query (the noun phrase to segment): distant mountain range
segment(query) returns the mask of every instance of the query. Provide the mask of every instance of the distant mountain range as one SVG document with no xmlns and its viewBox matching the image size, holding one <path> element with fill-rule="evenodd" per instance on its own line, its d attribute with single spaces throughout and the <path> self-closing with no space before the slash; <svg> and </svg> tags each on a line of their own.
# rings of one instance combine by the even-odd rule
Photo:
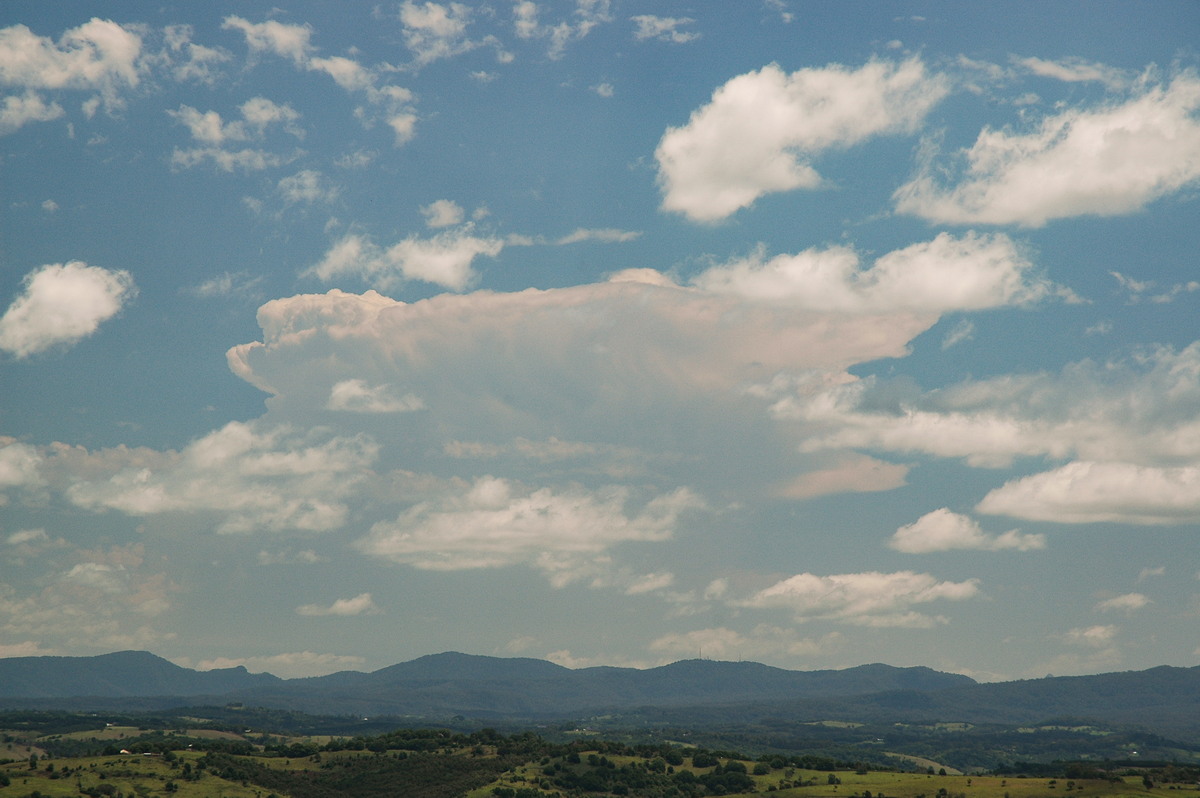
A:
<svg viewBox="0 0 1200 798">
<path fill-rule="evenodd" d="M 755 722 L 765 717 L 785 717 L 794 722 L 841 720 L 866 723 L 956 721 L 983 724 L 1039 723 L 1056 717 L 1135 725 L 1200 740 L 1200 668 L 1161 667 L 1144 671 L 980 684 L 965 676 L 918 667 L 899 668 L 875 663 L 842 670 L 792 671 L 750 662 L 687 660 L 651 669 L 604 667 L 570 669 L 542 660 L 445 653 L 427 656 L 368 673 L 346 671 L 319 677 L 285 680 L 269 674 L 252 674 L 242 667 L 201 672 L 184 668 L 147 652 L 127 651 L 91 657 L 25 657 L 0 659 L 0 708 L 95 709 L 161 709 L 178 706 L 239 704 L 332 715 L 382 715 L 426 718 L 433 722 L 459 716 L 485 721 L 536 721 L 578 719 L 617 712 L 633 723 Z"/>
</svg>

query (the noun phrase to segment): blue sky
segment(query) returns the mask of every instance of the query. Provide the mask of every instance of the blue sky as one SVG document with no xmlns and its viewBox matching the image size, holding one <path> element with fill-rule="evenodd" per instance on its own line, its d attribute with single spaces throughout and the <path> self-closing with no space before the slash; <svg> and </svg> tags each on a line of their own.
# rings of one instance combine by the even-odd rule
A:
<svg viewBox="0 0 1200 798">
<path fill-rule="evenodd" d="M 1200 120 L 1199 7 L 1193 3 L 851 3 L 494 2 L 490 3 L 3 3 L 0 22 L 0 656 L 83 655 L 137 647 L 200 669 L 235 664 L 288 676 L 377 668 L 440 650 L 643 667 L 701 655 L 813 670 L 875 662 L 933 667 L 991 680 L 1195 664 L 1200 660 L 1200 267 Z"/>
</svg>

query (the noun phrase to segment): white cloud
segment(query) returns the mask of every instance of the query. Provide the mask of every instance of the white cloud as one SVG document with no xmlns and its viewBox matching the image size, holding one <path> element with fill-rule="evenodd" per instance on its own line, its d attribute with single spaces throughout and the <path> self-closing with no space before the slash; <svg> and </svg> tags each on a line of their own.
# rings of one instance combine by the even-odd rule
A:
<svg viewBox="0 0 1200 798">
<path fill-rule="evenodd" d="M 813 619 L 829 619 L 862 626 L 926 628 L 945 622 L 944 618 L 927 616 L 913 610 L 914 606 L 937 601 L 959 601 L 974 597 L 978 592 L 978 580 L 972 579 L 961 582 L 940 581 L 928 574 L 903 571 L 891 573 L 869 572 L 820 576 L 809 573 L 802 573 L 777 583 L 736 604 L 740 606 L 755 608 L 783 608 L 794 613 L 798 621 Z"/>
<path fill-rule="evenodd" d="M 912 131 L 948 91 L 946 79 L 928 74 L 921 60 L 913 59 L 897 64 L 874 60 L 856 70 L 837 65 L 785 74 L 776 64 L 732 79 L 715 91 L 709 104 L 693 112 L 686 126 L 667 129 L 656 150 L 664 209 L 681 213 L 695 221 L 715 223 L 768 193 L 818 187 L 824 182 L 810 164 L 812 158 L 825 150 L 851 146 L 879 134 Z"/>
<path fill-rule="evenodd" d="M 405 0 L 400 9 L 400 19 L 403 25 L 403 35 L 405 44 L 414 55 L 417 65 L 424 65 L 439 59 L 451 57 L 473 49 L 477 44 L 466 37 L 466 28 L 470 21 L 471 9 L 466 5 L 454 2 L 445 4 L 431 2 L 415 3 L 410 0 Z"/>
<path fill-rule="evenodd" d="M 349 58 L 342 56 L 317 57 L 316 49 L 311 43 L 312 29 L 306 25 L 290 25 L 271 20 L 261 23 L 252 23 L 235 15 L 225 18 L 223 28 L 242 30 L 252 53 L 271 53 L 291 60 L 297 69 L 327 74 L 342 88 L 351 92 L 361 92 L 373 109 L 361 107 L 355 110 L 355 115 L 363 125 L 369 127 L 381 120 L 393 131 L 395 146 L 401 146 L 413 138 L 418 118 L 412 107 L 414 96 L 410 90 L 394 85 L 377 86 L 379 76 L 396 70 L 390 64 L 383 64 L 370 69 Z"/>
<path fill-rule="evenodd" d="M 149 570 L 141 543 L 102 549 L 72 549 L 62 554 L 66 561 L 58 563 L 40 579 L 35 591 L 21 594 L 11 585 L 0 583 L 0 634 L 7 638 L 40 638 L 64 649 L 97 648 L 112 650 L 146 648 L 170 639 L 174 634 L 155 629 L 155 623 L 171 606 L 170 596 L 178 589 L 164 574 Z"/>
<path fill-rule="evenodd" d="M 519 0 L 513 6 L 514 30 L 519 39 L 549 39 L 547 57 L 556 60 L 561 58 L 569 42 L 585 38 L 597 25 L 611 21 L 610 0 L 574 0 L 575 7 L 571 16 L 554 24 L 542 23 L 540 19 L 541 9 L 533 0 Z"/>
<path fill-rule="evenodd" d="M 1109 472 L 1114 480 L 1136 477 L 1150 487 L 1159 482 L 1164 499 L 1170 492 L 1164 483 L 1187 478 L 1185 473 L 1128 470 L 1121 462 L 1155 466 L 1200 462 L 1200 418 L 1195 409 L 1200 401 L 1200 345 L 1199 341 L 1178 352 L 1165 347 L 1143 352 L 1127 362 L 1094 363 L 1088 360 L 1066 366 L 1059 374 L 1006 375 L 984 380 L 970 380 L 922 395 L 871 379 L 855 379 L 779 399 L 773 409 L 782 418 L 792 418 L 828 431 L 812 435 L 804 445 L 808 450 L 876 448 L 896 452 L 923 452 L 942 457 L 964 457 L 970 465 L 1002 468 L 1018 456 L 1072 457 L 1104 463 L 1085 478 L 1078 466 L 1022 483 L 1022 492 L 1068 478 L 1090 482 Z M 1165 514 L 1190 513 L 1181 506 L 1163 508 Z"/>
<path fill-rule="evenodd" d="M 13 439 L 0 436 L 0 488 L 37 486 L 42 483 L 40 468 L 42 458 L 36 447 L 18 442 Z"/>
<path fill-rule="evenodd" d="M 1014 59 L 1015 64 L 1038 76 L 1051 78 L 1066 82 L 1100 82 L 1111 88 L 1118 89 L 1128 86 L 1129 78 L 1123 71 L 1100 63 L 1088 62 L 1078 58 L 1069 58 L 1055 61 L 1033 57 Z"/>
<path fill-rule="evenodd" d="M 223 49 L 204 46 L 191 41 L 193 31 L 190 25 L 168 25 L 164 30 L 164 38 L 171 52 L 172 76 L 179 82 L 193 81 L 210 86 L 214 84 L 219 76 L 218 65 L 231 60 L 231 55 Z M 179 60 L 179 56 L 186 56 L 186 60 Z"/>
<path fill-rule="evenodd" d="M 960 343 L 973 339 L 975 330 L 974 323 L 966 319 L 961 319 L 953 328 L 948 331 L 943 339 L 941 346 L 943 351 L 950 349 Z"/>
<path fill-rule="evenodd" d="M 777 495 L 794 499 L 803 499 L 826 495 L 851 492 L 871 492 L 891 490 L 905 485 L 909 466 L 890 463 L 854 453 L 846 453 L 830 466 L 805 473 L 778 488 Z"/>
<path fill-rule="evenodd" d="M 1165 566 L 1158 566 L 1154 567 L 1146 567 L 1141 569 L 1136 580 L 1139 583 L 1150 577 L 1160 576 L 1164 575 L 1166 571 Z"/>
<path fill-rule="evenodd" d="M 985 534 L 977 522 L 967 516 L 951 512 L 946 507 L 926 514 L 915 522 L 898 528 L 889 543 L 893 549 L 907 553 L 924 553 L 962 549 L 987 550 L 991 551 L 1008 550 L 1027 551 L 1045 548 L 1044 535 L 1022 534 L 1017 530 L 1011 530 L 997 536 Z"/>
<path fill-rule="evenodd" d="M 452 226 L 460 224 L 465 219 L 465 213 L 462 207 L 450 200 L 442 199 L 433 202 L 426 206 L 421 207 L 421 212 L 426 218 L 426 225 L 431 228 L 439 228 Z"/>
<path fill-rule="evenodd" d="M 1129 615 L 1153 603 L 1149 598 L 1142 594 L 1136 592 L 1117 596 L 1096 603 L 1095 609 L 1100 612 L 1119 612 Z"/>
<path fill-rule="evenodd" d="M 1032 264 L 1008 236 L 982 236 L 971 233 L 959 238 L 943 233 L 930 242 L 920 243 L 882 255 L 870 269 L 861 269 L 858 254 L 849 247 L 807 250 L 795 255 L 778 255 L 764 262 L 762 253 L 705 271 L 692 280 L 697 286 L 718 293 L 732 293 L 758 300 L 787 302 L 792 307 L 868 313 L 906 310 L 941 313 L 952 310 L 974 310 L 1034 302 L 1052 293 L 1050 285 L 1031 276 Z"/>
<path fill-rule="evenodd" d="M 302 170 L 294 175 L 283 178 L 279 181 L 277 189 L 284 200 L 287 204 L 310 204 L 318 202 L 331 202 L 339 196 L 339 189 L 335 186 L 330 186 L 321 173 L 315 170 Z"/>
<path fill-rule="evenodd" d="M 22 293 L 12 302 L 0 320 L 0 349 L 21 358 L 61 345 L 73 344 L 93 334 L 101 324 L 119 313 L 124 305 L 137 294 L 131 275 L 126 271 L 113 271 L 87 265 L 79 260 L 63 264 L 48 264 L 25 275 Z"/>
<path fill-rule="evenodd" d="M 94 18 L 87 22 L 62 34 L 57 44 L 47 37 L 36 36 L 27 26 L 19 24 L 0 29 L 0 84 L 21 87 L 29 90 L 46 89 L 72 89 L 96 91 L 109 108 L 121 107 L 120 90 L 137 87 L 140 80 L 138 60 L 142 49 L 142 40 L 138 34 L 111 21 Z M 23 99 L 25 122 L 37 119 L 37 115 L 29 115 L 40 102 L 28 91 Z M 6 99 L 5 116 L 11 108 Z"/>
<path fill-rule="evenodd" d="M 480 255 L 495 257 L 504 248 L 504 242 L 496 238 L 483 238 L 472 235 L 469 224 L 428 238 L 409 237 L 384 250 L 375 245 L 368 237 L 356 234 L 347 235 L 333 245 L 322 260 L 305 273 L 327 282 L 342 276 L 357 276 L 377 288 L 387 289 L 404 281 L 419 280 L 458 291 L 468 288 L 478 277 L 471 264 Z"/>
<path fill-rule="evenodd" d="M 1200 521 L 1200 467 L 1193 466 L 1169 468 L 1142 466 L 1128 463 L 1076 461 L 1050 471 L 1014 480 L 988 493 L 978 505 L 978 512 L 1021 518 L 1062 523 L 1117 523 L 1158 525 L 1193 524 Z"/>
<path fill-rule="evenodd" d="M 650 15 L 638 15 L 630 18 L 637 26 L 633 37 L 640 42 L 651 39 L 674 43 L 685 43 L 693 41 L 700 37 L 699 32 L 679 30 L 681 27 L 694 24 L 695 20 L 688 17 L 675 18 Z"/>
<path fill-rule="evenodd" d="M 895 191 L 896 210 L 941 223 L 964 224 L 1016 224 L 1037 228 L 1054 219 L 1085 215 L 1109 216 L 1130 213 L 1200 180 L 1200 123 L 1194 115 L 1200 106 L 1200 79 L 1193 73 L 1183 73 L 1168 84 L 1145 87 L 1129 99 L 1092 110 L 1071 109 L 1043 119 L 1036 129 L 1023 133 L 985 128 L 972 147 L 958 154 L 965 163 L 960 183 L 941 186 L 932 153 L 914 179 Z"/>
<path fill-rule="evenodd" d="M 363 657 L 305 651 L 280 654 L 234 658 L 222 657 L 199 661 L 194 668 L 203 671 L 242 666 L 255 673 L 267 672 L 282 678 L 301 678 L 325 675 L 342 670 L 361 670 L 367 661 Z M 187 667 L 187 660 L 177 663 Z"/>
<path fill-rule="evenodd" d="M 1116 626 L 1108 625 L 1096 625 L 1091 627 L 1070 629 L 1065 635 L 1065 641 L 1071 644 L 1092 647 L 1106 647 L 1110 645 L 1119 631 Z"/>
<path fill-rule="evenodd" d="M 253 297 L 257 295 L 257 288 L 265 280 L 263 276 L 252 277 L 246 272 L 225 272 L 184 290 L 185 292 L 199 298 L 221 298 L 238 296 Z"/>
<path fill-rule="evenodd" d="M 27 91 L 22 95 L 11 95 L 4 98 L 0 110 L 0 136 L 14 132 L 29 122 L 50 121 L 63 116 L 64 112 L 61 106 L 53 102 L 47 103 L 37 92 Z"/>
<path fill-rule="evenodd" d="M 373 601 L 371 594 L 367 592 L 352 598 L 342 599 L 337 599 L 328 607 L 315 604 L 302 605 L 295 609 L 298 614 L 311 617 L 327 617 L 334 616 L 347 617 L 368 614 L 378 614 L 382 611 Z"/>
<path fill-rule="evenodd" d="M 183 150 L 177 149 L 173 151 L 171 161 L 173 167 L 186 169 L 196 166 L 206 161 L 210 161 L 222 171 L 229 172 L 240 170 L 246 172 L 260 171 L 270 168 L 276 168 L 294 159 L 296 155 L 284 156 L 257 149 L 228 150 L 218 147 L 202 147 Z"/>
<path fill-rule="evenodd" d="M 566 245 L 583 242 L 624 243 L 635 240 L 643 234 L 639 231 L 628 231 L 610 228 L 596 229 L 579 228 L 554 242 L 559 245 Z"/>
<path fill-rule="evenodd" d="M 420 398 L 410 393 L 400 396 L 396 396 L 389 385 L 371 386 L 361 379 L 348 379 L 336 383 L 331 390 L 327 408 L 333 410 L 366 413 L 385 413 L 410 412 L 422 409 L 424 405 Z"/>
<path fill-rule="evenodd" d="M 75 448 L 55 450 L 51 465 L 70 480 L 64 493 L 73 504 L 91 510 L 115 510 L 134 516 L 201 513 L 218 518 L 218 533 L 290 530 L 325 531 L 341 527 L 347 516 L 346 498 L 362 487 L 378 454 L 378 446 L 364 436 L 332 436 L 318 429 L 303 437 L 284 427 L 258 429 L 258 425 L 233 422 L 196 440 L 178 453 L 118 448 L 88 452 Z"/>
<path fill-rule="evenodd" d="M 203 146 L 187 149 L 175 149 L 172 155 L 172 165 L 179 168 L 189 168 L 210 159 L 223 171 L 231 172 L 237 169 L 256 171 L 281 165 L 296 156 L 283 156 L 260 149 L 247 148 L 239 150 L 227 149 L 226 145 L 238 142 L 262 140 L 271 125 L 280 125 L 295 138 L 303 138 L 304 130 L 295 124 L 301 115 L 288 104 L 281 105 L 262 97 L 254 97 L 239 106 L 241 120 L 224 121 L 217 111 L 201 112 L 187 105 L 181 105 L 178 111 L 167 111 L 168 115 L 187 127 L 193 140 Z"/>
<path fill-rule="evenodd" d="M 801 637 L 795 629 L 759 624 L 745 634 L 726 627 L 707 628 L 685 632 L 672 632 L 655 639 L 649 645 L 650 651 L 679 659 L 703 658 L 729 661 L 756 660 L 760 661 L 787 657 L 809 658 L 831 655 L 844 645 L 844 635 L 835 631 L 819 637 Z"/>
<path fill-rule="evenodd" d="M 258 53 L 271 53 L 290 59 L 299 66 L 304 64 L 313 48 L 310 42 L 312 30 L 308 25 L 291 25 L 272 20 L 268 20 L 262 23 L 252 23 L 242 18 L 231 15 L 224 19 L 222 28 L 228 30 L 239 30 L 244 34 L 247 44 L 252 51 Z"/>
<path fill-rule="evenodd" d="M 684 488 L 649 499 L 633 515 L 625 512 L 631 498 L 625 488 L 610 488 L 595 493 L 576 488 L 557 491 L 548 488 L 528 489 L 499 478 L 482 477 L 467 485 L 454 485 L 441 496 L 423 501 L 401 514 L 394 522 L 378 522 L 358 545 L 366 554 L 424 569 L 451 570 L 507 566 L 525 562 L 544 570 L 555 585 L 574 581 L 594 557 L 617 543 L 634 541 L 651 542 L 670 539 L 681 513 L 700 505 L 696 496 Z"/>
</svg>

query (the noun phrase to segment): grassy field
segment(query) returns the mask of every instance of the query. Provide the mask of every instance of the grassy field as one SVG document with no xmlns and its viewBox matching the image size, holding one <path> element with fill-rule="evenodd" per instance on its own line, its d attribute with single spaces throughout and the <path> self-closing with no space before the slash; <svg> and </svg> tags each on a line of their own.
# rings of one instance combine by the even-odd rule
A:
<svg viewBox="0 0 1200 798">
<path fill-rule="evenodd" d="M 698 785 L 704 778 L 741 770 L 755 784 L 752 791 L 723 793 L 727 796 L 770 796 L 774 798 L 1200 798 L 1200 785 L 1193 783 L 1159 783 L 1148 787 L 1140 774 L 1100 779 L 1033 778 L 968 775 L 948 771 L 946 775 L 891 771 L 811 770 L 789 767 L 772 768 L 754 760 L 722 760 L 718 766 L 697 767 L 690 757 L 671 767 L 659 757 L 610 754 L 603 758 L 598 751 L 576 750 L 567 758 L 560 747 L 553 756 L 538 755 L 520 764 L 505 763 L 509 770 L 484 786 L 453 794 L 476 798 L 494 798 L 498 795 L 552 795 L 560 789 L 550 784 L 556 776 L 566 773 L 581 777 L 596 769 L 611 774 L 642 773 L 657 779 L 657 787 L 647 792 L 576 788 L 561 791 L 564 796 L 669 795 L 676 784 Z M 16 740 L 0 754 L 0 798 L 111 796 L 115 798 L 248 798 L 288 798 L 284 790 L 273 792 L 251 782 L 233 781 L 214 774 L 217 766 L 200 767 L 204 754 L 197 750 L 181 750 L 162 755 L 134 754 L 46 758 L 40 755 L 31 764 L 28 740 Z M 326 751 L 303 757 L 226 756 L 225 762 L 244 762 L 297 776 L 300 770 L 336 775 L 362 765 L 364 774 L 383 758 L 401 761 L 412 754 L 412 763 L 431 757 L 460 773 L 471 758 L 495 759 L 496 746 L 472 744 L 421 754 L 359 750 Z M 61 735 L 63 739 L 119 740 L 145 733 L 135 727 L 110 727 Z M 240 735 L 214 731 L 202 736 L 217 740 L 240 739 Z M 236 778 L 261 779 L 247 770 Z M 689 794 L 720 794 L 714 790 L 695 792 Z M 351 789 L 338 795 L 359 795 Z M 194 729 L 188 735 L 201 737 Z M 682 787 L 676 794 L 688 794 Z"/>
</svg>

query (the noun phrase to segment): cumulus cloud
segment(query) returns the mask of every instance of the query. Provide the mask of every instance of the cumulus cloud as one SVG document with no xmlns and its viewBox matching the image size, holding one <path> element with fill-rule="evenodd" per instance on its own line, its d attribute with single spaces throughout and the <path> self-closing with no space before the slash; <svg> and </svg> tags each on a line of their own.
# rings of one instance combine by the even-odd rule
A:
<svg viewBox="0 0 1200 798">
<path fill-rule="evenodd" d="M 40 468 L 43 459 L 36 447 L 18 442 L 11 438 L 0 436 L 0 488 L 36 486 L 42 483 Z"/>
<path fill-rule="evenodd" d="M 165 575 L 148 568 L 142 544 L 95 549 L 72 548 L 62 553 L 33 591 L 24 593 L 9 584 L 0 584 L 0 633 L 9 638 L 37 638 L 68 650 L 83 648 L 121 649 L 142 648 L 160 644 L 174 635 L 156 628 L 156 620 L 171 607 L 171 595 L 178 589 Z"/>
<path fill-rule="evenodd" d="M 379 614 L 381 610 L 372 599 L 371 594 L 367 592 L 352 598 L 342 599 L 337 599 L 329 606 L 313 604 L 301 605 L 295 609 L 298 614 L 311 617 L 323 617 L 338 616 L 345 617 L 369 614 Z"/>
<path fill-rule="evenodd" d="M 945 78 L 928 74 L 919 58 L 897 63 L 874 60 L 855 70 L 837 64 L 788 74 L 774 64 L 734 78 L 715 91 L 710 102 L 694 112 L 685 126 L 667 129 L 656 150 L 664 208 L 700 222 L 717 222 L 769 193 L 819 187 L 824 181 L 811 165 L 812 159 L 827 149 L 851 146 L 877 135 L 912 131 L 949 90 Z"/>
<path fill-rule="evenodd" d="M 349 234 L 333 244 L 323 259 L 305 273 L 327 282 L 343 276 L 356 276 L 374 287 L 386 290 L 405 281 L 419 280 L 458 291 L 468 288 L 478 277 L 471 264 L 480 255 L 495 257 L 504 247 L 504 241 L 499 238 L 474 236 L 470 224 L 427 238 L 411 236 L 383 250 L 365 235 Z"/>
<path fill-rule="evenodd" d="M 69 89 L 95 91 L 108 108 L 119 108 L 122 103 L 120 91 L 137 87 L 140 81 L 139 58 L 142 52 L 142 39 L 137 33 L 109 20 L 93 19 L 62 34 L 58 42 L 35 34 L 25 25 L 20 24 L 0 29 L 0 84 L 27 89 L 15 105 L 7 98 L 0 118 L 4 123 L 18 127 L 28 121 L 40 121 L 61 115 L 61 109 L 53 104 L 47 105 L 34 91 Z"/>
<path fill-rule="evenodd" d="M 1022 534 L 1017 530 L 1012 530 L 996 536 L 986 534 L 975 520 L 943 508 L 926 514 L 915 522 L 898 528 L 889 543 L 892 549 L 907 553 L 924 553 L 962 549 L 987 550 L 991 551 L 1008 550 L 1026 551 L 1045 548 L 1045 539 L 1043 535 L 1033 534 Z"/>
<path fill-rule="evenodd" d="M 286 204 L 311 204 L 319 202 L 331 202 L 339 196 L 339 189 L 335 186 L 331 186 L 319 171 L 306 169 L 288 177 L 282 178 L 277 185 L 277 189 Z"/>
<path fill-rule="evenodd" d="M 280 165 L 287 158 L 259 149 L 230 149 L 229 145 L 237 142 L 258 141 L 263 139 L 269 126 L 278 125 L 296 138 L 303 138 L 304 130 L 296 125 L 301 115 L 289 105 L 275 103 L 267 98 L 254 97 L 239 106 L 240 119 L 225 121 L 217 111 L 201 112 L 191 106 L 183 105 L 176 111 L 167 110 L 167 114 L 187 128 L 193 140 L 200 146 L 189 149 L 175 149 L 172 156 L 172 164 L 177 167 L 188 168 L 210 159 L 223 171 L 232 171 L 236 168 L 253 171 Z"/>
<path fill-rule="evenodd" d="M 101 324 L 115 316 L 137 294 L 131 274 L 125 270 L 114 271 L 88 265 L 80 261 L 72 261 L 65 264 L 51 264 L 40 267 L 25 276 L 21 294 L 16 297 L 0 319 L 0 349 L 21 359 L 57 346 L 73 344 L 93 334 Z"/>
<path fill-rule="evenodd" d="M 73 476 L 65 496 L 77 506 L 92 510 L 115 510 L 132 516 L 203 513 L 218 518 L 218 533 L 291 530 L 324 531 L 341 527 L 347 515 L 346 499 L 371 475 L 370 468 L 378 453 L 378 446 L 364 436 L 330 436 L 327 431 L 314 430 L 305 437 L 288 429 L 233 422 L 192 442 L 179 453 L 119 448 L 89 452 L 76 448 L 56 449 L 52 462 L 53 469 Z"/>
<path fill-rule="evenodd" d="M 271 20 L 260 23 L 252 23 L 243 18 L 232 15 L 224 18 L 223 29 L 242 31 L 252 54 L 270 53 L 291 60 L 297 69 L 326 74 L 346 91 L 360 93 L 374 110 L 356 109 L 356 115 L 367 127 L 381 120 L 394 132 L 395 146 L 402 146 L 414 137 L 417 116 L 412 106 L 415 97 L 410 90 L 394 85 L 379 85 L 379 76 L 395 70 L 386 64 L 370 69 L 345 56 L 316 56 L 317 50 L 311 43 L 312 29 L 306 25 L 292 25 Z"/>
<path fill-rule="evenodd" d="M 400 16 L 405 44 L 413 54 L 417 65 L 424 65 L 439 59 L 451 57 L 473 49 L 477 44 L 466 37 L 466 29 L 471 17 L 471 9 L 466 5 L 454 2 L 445 4 L 431 2 L 415 3 L 410 0 L 405 0 L 400 9 Z"/>
<path fill-rule="evenodd" d="M 909 467 L 901 464 L 895 464 L 853 453 L 848 453 L 838 458 L 837 462 L 828 467 L 807 472 L 780 486 L 776 493 L 785 498 L 802 499 L 825 495 L 852 492 L 871 492 L 891 490 L 905 485 Z"/>
<path fill-rule="evenodd" d="M 961 457 L 977 467 L 1003 467 L 1020 455 L 1096 461 L 1096 466 L 1074 465 L 1019 483 L 1021 492 L 1034 491 L 1049 501 L 1051 484 L 1084 486 L 1109 473 L 1114 481 L 1136 477 L 1165 500 L 1174 492 L 1168 484 L 1189 480 L 1188 470 L 1159 472 L 1156 468 L 1200 462 L 1200 345 L 1199 341 L 1177 352 L 1165 346 L 1142 352 L 1130 360 L 1102 363 L 1084 361 L 1066 366 L 1060 373 L 1017 374 L 964 382 L 924 394 L 872 379 L 855 379 L 780 398 L 774 407 L 776 414 L 828 430 L 812 436 L 804 445 L 810 449 L 874 448 L 899 452 L 922 452 L 943 457 Z M 1188 516 L 1186 496 L 1163 508 L 1166 515 Z M 1000 496 L 1016 496 L 1017 482 Z M 1150 467 L 1144 472 L 1122 462 Z M 1122 488 L 1117 495 L 1129 496 L 1131 492 Z M 1015 517 L 1035 517 L 1015 512 Z"/>
<path fill-rule="evenodd" d="M 54 102 L 47 103 L 40 95 L 32 91 L 27 91 L 22 95 L 12 95 L 5 97 L 0 105 L 0 136 L 14 132 L 29 122 L 51 121 L 64 115 L 63 107 Z"/>
<path fill-rule="evenodd" d="M 1050 220 L 1085 215 L 1110 216 L 1135 212 L 1155 200 L 1173 194 L 1200 179 L 1200 124 L 1195 115 L 1200 106 L 1200 77 L 1190 72 L 1176 76 L 1169 84 L 1144 86 L 1127 99 L 1090 110 L 1069 109 L 1043 119 L 1036 128 L 1027 132 L 984 129 L 973 146 L 956 154 L 964 164 L 958 183 L 944 186 L 938 176 L 945 168 L 935 164 L 937 153 L 930 151 L 916 176 L 894 193 L 896 210 L 940 223 L 963 224 L 1015 224 L 1038 228 Z"/>
<path fill-rule="evenodd" d="M 740 606 L 755 608 L 781 608 L 793 612 L 798 620 L 824 619 L 871 627 L 894 627 L 927 628 L 945 622 L 944 618 L 925 615 L 911 608 L 936 601 L 959 601 L 974 597 L 978 592 L 978 580 L 972 579 L 961 582 L 940 581 L 928 574 L 902 571 L 892 573 L 870 572 L 820 576 L 809 573 L 802 573 L 779 582 L 746 599 L 736 602 Z"/>
<path fill-rule="evenodd" d="M 732 293 L 758 300 L 786 302 L 798 308 L 859 312 L 881 312 L 907 310 L 940 313 L 952 310 L 971 310 L 1030 303 L 1048 296 L 1053 290 L 1049 284 L 1032 276 L 1032 265 L 1014 241 L 1004 235 L 982 236 L 971 233 L 959 238 L 944 233 L 929 241 L 884 254 L 869 269 L 861 269 L 859 255 L 849 247 L 807 250 L 796 255 L 780 255 L 764 261 L 762 253 L 707 270 L 692 280 L 696 286 L 718 293 Z"/>
<path fill-rule="evenodd" d="M 977 507 L 979 512 L 1035 520 L 1063 523 L 1118 523 L 1160 525 L 1193 524 L 1200 520 L 1200 467 L 1192 466 L 1170 468 L 1143 466 L 1128 463 L 1077 461 L 1049 471 L 1010 481 L 988 493 Z"/>
<path fill-rule="evenodd" d="M 331 390 L 327 407 L 331 410 L 335 410 L 364 413 L 385 413 L 408 412 L 422 409 L 424 405 L 420 398 L 410 393 L 397 396 L 389 385 L 370 386 L 362 379 L 348 379 L 336 383 Z"/>
<path fill-rule="evenodd" d="M 451 200 L 441 199 L 421 207 L 421 213 L 426 217 L 426 225 L 431 228 L 440 228 L 452 226 L 462 223 L 465 217 L 465 212 L 461 206 Z"/>
<path fill-rule="evenodd" d="M 501 478 L 481 477 L 468 485 L 456 486 L 439 498 L 423 501 L 400 515 L 394 522 L 379 522 L 358 545 L 366 554 L 424 569 L 451 570 L 507 566 L 525 562 L 545 571 L 555 584 L 564 584 L 575 579 L 578 566 L 617 543 L 633 541 L 650 542 L 670 539 L 682 512 L 700 506 L 699 498 L 684 488 L 652 498 L 631 514 L 625 510 L 632 498 L 626 489 L 616 487 L 592 493 L 578 488 L 556 491 L 548 488 L 528 489 Z"/>
<path fill-rule="evenodd" d="M 579 228 L 554 242 L 559 245 L 566 245 L 584 242 L 617 243 L 624 243 L 635 240 L 641 236 L 641 231 L 628 231 L 610 228 L 596 229 Z"/>
</svg>

